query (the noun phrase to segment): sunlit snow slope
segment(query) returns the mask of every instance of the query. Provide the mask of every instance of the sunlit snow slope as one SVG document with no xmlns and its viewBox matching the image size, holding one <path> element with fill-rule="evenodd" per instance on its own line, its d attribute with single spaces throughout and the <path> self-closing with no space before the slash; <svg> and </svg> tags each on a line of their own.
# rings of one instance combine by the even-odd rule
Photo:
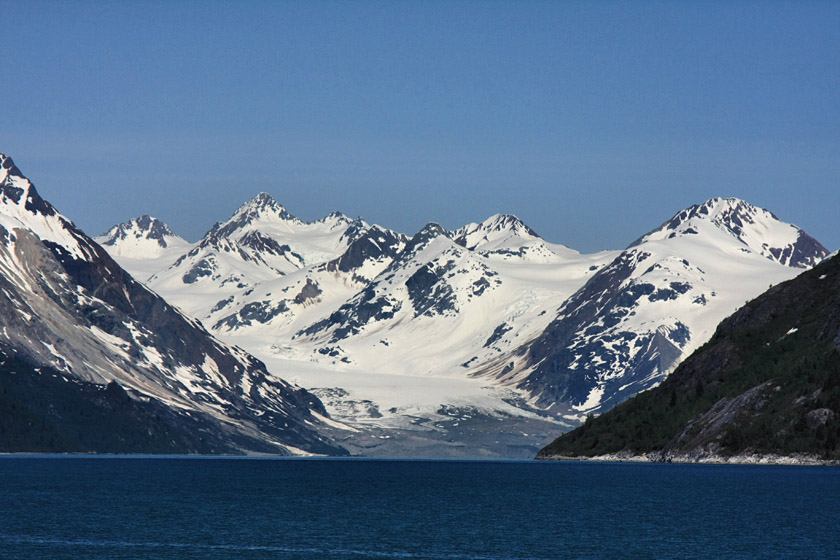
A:
<svg viewBox="0 0 840 560">
<path fill-rule="evenodd" d="M 662 380 L 681 360 L 707 340 L 721 320 L 772 285 L 791 278 L 828 255 L 825 248 L 796 227 L 779 221 L 773 214 L 737 199 L 716 198 L 681 212 L 659 228 L 639 239 L 596 275 L 565 303 L 544 333 L 504 369 L 500 364 L 484 373 L 513 381 L 533 397 L 533 402 L 572 419 L 607 409 Z"/>
<path fill-rule="evenodd" d="M 825 256 L 826 250 L 796 227 L 738 199 L 715 199 L 682 212 L 623 251 L 584 255 L 564 246 L 548 243 L 513 215 L 498 215 L 451 232 L 432 222 L 411 238 L 337 214 L 309 224 L 296 218 L 263 193 L 239 209 L 229 221 L 215 226 L 196 246 L 148 281 L 153 289 L 195 317 L 224 340 L 242 346 L 320 395 L 334 416 L 387 440 L 397 429 L 449 434 L 451 439 L 477 437 L 458 429 L 477 418 L 504 418 L 511 427 L 517 421 L 577 423 L 588 413 L 598 412 L 661 380 L 685 355 L 707 339 L 717 322 L 773 283 L 788 279 Z M 397 445 L 393 440 L 356 448 L 368 454 Z"/>
<path fill-rule="evenodd" d="M 190 243 L 173 233 L 166 224 L 156 218 L 145 215 L 114 227 L 94 239 L 114 257 L 120 261 L 124 269 L 130 270 L 137 280 L 145 281 L 152 275 L 170 266 L 177 259 L 193 247 Z"/>
</svg>

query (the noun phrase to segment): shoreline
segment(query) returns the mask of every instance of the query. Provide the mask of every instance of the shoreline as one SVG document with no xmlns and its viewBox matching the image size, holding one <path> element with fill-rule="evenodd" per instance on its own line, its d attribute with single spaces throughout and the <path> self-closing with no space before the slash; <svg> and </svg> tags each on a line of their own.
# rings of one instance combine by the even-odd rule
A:
<svg viewBox="0 0 840 560">
<path fill-rule="evenodd" d="M 711 454 L 683 454 L 665 455 L 660 452 L 640 455 L 620 452 L 589 457 L 556 455 L 535 457 L 540 461 L 568 461 L 573 462 L 656 463 L 697 464 L 740 465 L 795 466 L 840 466 L 840 460 L 823 459 L 817 456 L 808 454 L 786 455 L 746 453 L 729 457 Z"/>
<path fill-rule="evenodd" d="M 135 454 L 69 452 L 64 453 L 16 452 L 0 452 L 0 458 L 85 458 L 172 459 L 299 460 L 423 461 L 438 462 L 543 462 L 554 461 L 561 462 L 679 464 L 732 465 L 801 466 L 840 466 L 840 460 L 829 460 L 810 455 L 741 454 L 730 457 L 708 454 L 691 455 L 687 454 L 664 456 L 660 453 L 638 455 L 620 452 L 589 457 L 556 455 L 535 457 L 531 459 L 479 458 L 374 457 L 357 456 L 347 457 L 313 456 L 253 455 L 212 455 L 190 454 Z"/>
</svg>

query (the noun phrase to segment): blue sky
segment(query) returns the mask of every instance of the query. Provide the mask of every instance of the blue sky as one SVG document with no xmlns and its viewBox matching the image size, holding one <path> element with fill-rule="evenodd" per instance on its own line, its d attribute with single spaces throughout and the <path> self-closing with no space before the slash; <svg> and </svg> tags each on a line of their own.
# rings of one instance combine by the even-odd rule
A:
<svg viewBox="0 0 840 560">
<path fill-rule="evenodd" d="M 499 212 L 516 214 L 545 238 L 585 252 L 623 247 L 682 208 L 715 196 L 739 196 L 801 226 L 832 250 L 840 248 L 840 7 L 838 2 L 503 2 L 20 2 L 6 0 L 0 8 L 5 26 L 0 38 L 0 151 L 10 154 L 43 194 L 87 232 L 97 235 L 113 224 L 144 213 L 160 217 L 183 236 L 193 241 L 255 194 L 265 190 L 301 218 L 312 220 L 336 210 L 410 234 L 432 220 L 452 229 Z"/>
</svg>

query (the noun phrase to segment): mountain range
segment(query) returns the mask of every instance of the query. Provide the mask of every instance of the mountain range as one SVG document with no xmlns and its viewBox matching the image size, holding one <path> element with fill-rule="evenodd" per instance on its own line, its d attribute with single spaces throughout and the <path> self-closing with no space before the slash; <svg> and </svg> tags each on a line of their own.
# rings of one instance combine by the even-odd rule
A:
<svg viewBox="0 0 840 560">
<path fill-rule="evenodd" d="M 799 228 L 741 200 L 718 197 L 680 212 L 623 250 L 586 254 L 546 241 L 514 215 L 500 215 L 451 231 L 431 222 L 412 237 L 335 212 L 314 222 L 302 221 L 264 192 L 254 197 L 194 244 L 179 237 L 165 224 L 149 215 L 128 221 L 92 240 L 44 199 L 8 157 L 0 154 L 0 374 L 3 380 L 1 450 L 16 450 L 388 455 L 393 456 L 530 456 L 560 433 L 662 382 L 690 354 L 709 340 L 718 324 L 748 300 L 818 264 L 828 252 Z"/>
<path fill-rule="evenodd" d="M 709 339 L 718 323 L 751 298 L 815 265 L 829 252 L 800 229 L 740 199 L 716 198 L 681 211 L 622 250 L 585 254 L 546 241 L 514 215 L 497 215 L 451 232 L 432 222 L 412 237 L 336 213 L 311 223 L 301 220 L 263 192 L 191 245 L 153 218 L 145 217 L 114 227 L 96 240 L 129 272 L 221 340 L 244 349 L 320 398 L 335 422 L 327 433 L 351 452 L 369 455 L 526 456 L 560 432 L 663 381 L 683 359 Z"/>
</svg>

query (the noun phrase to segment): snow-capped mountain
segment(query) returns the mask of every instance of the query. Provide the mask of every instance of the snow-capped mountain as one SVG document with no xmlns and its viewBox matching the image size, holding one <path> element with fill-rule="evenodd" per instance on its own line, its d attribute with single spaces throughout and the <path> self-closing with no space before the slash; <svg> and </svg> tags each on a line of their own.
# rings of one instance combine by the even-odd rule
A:
<svg viewBox="0 0 840 560">
<path fill-rule="evenodd" d="M 153 274 L 169 266 L 192 247 L 190 243 L 178 236 L 160 219 L 144 215 L 113 227 L 94 240 L 107 250 L 111 256 L 140 280 L 145 281 Z"/>
<path fill-rule="evenodd" d="M 529 337 L 537 336 L 552 318 L 544 310 L 556 308 L 614 255 L 610 252 L 584 256 L 565 247 L 546 243 L 514 216 L 498 216 L 453 233 L 431 223 L 412 238 L 359 221 L 341 221 L 330 229 L 333 248 L 342 248 L 343 240 L 351 240 L 340 254 L 321 251 L 329 260 L 304 259 L 308 265 L 280 274 L 252 265 L 261 259 L 238 248 L 237 240 L 248 234 L 226 224 L 253 224 L 260 208 L 271 208 L 270 217 L 278 216 L 287 223 L 293 220 L 284 208 L 263 194 L 239 209 L 228 222 L 215 226 L 195 248 L 148 282 L 155 291 L 198 318 L 217 335 L 252 352 L 271 365 L 298 370 L 297 381 L 334 398 L 333 388 L 348 393 L 332 401 L 331 412 L 360 408 L 347 403 L 369 401 L 369 379 L 378 378 L 393 388 L 388 395 L 377 397 L 376 414 L 380 423 L 413 423 L 409 415 L 437 416 L 440 406 L 455 403 L 513 415 L 532 414 L 507 404 L 508 388 L 499 395 L 483 381 L 471 380 L 467 374 L 475 365 L 513 349 Z M 339 213 L 312 224 L 295 221 L 281 240 L 291 248 L 313 237 L 302 228 L 336 223 Z M 277 230 L 269 234 L 263 226 L 258 230 L 277 243 Z M 407 384 L 422 385 L 424 390 L 407 390 Z M 342 420 L 359 420 L 352 412 Z M 218 248 L 223 238 L 228 250 Z M 469 239 L 474 249 L 462 246 Z M 318 364 L 316 373 L 308 364 Z"/>
<path fill-rule="evenodd" d="M 132 219 L 127 222 L 115 226 L 95 239 L 101 246 L 107 247 L 110 254 L 120 256 L 124 255 L 136 258 L 159 258 L 168 248 L 183 251 L 189 246 L 188 242 L 178 236 L 163 222 L 146 214 L 138 218 Z"/>
<path fill-rule="evenodd" d="M 497 214 L 480 223 L 471 223 L 453 232 L 452 236 L 456 243 L 471 250 L 480 251 L 486 251 L 501 247 L 505 249 L 539 239 L 539 235 L 515 216 Z"/>
<path fill-rule="evenodd" d="M 227 346 L 212 337 L 197 321 L 186 316 L 128 275 L 107 253 L 39 195 L 34 186 L 6 156 L 0 155 L 0 315 L 2 322 L 0 353 L 36 366 L 48 367 L 69 379 L 104 384 L 115 382 L 137 401 L 156 401 L 186 422 L 199 423 L 207 433 L 224 440 L 227 451 L 255 451 L 279 453 L 343 453 L 341 449 L 316 431 L 317 425 L 333 424 L 317 397 L 268 373 L 263 363 L 242 350 Z"/>
<path fill-rule="evenodd" d="M 710 336 L 716 323 L 769 285 L 792 277 L 801 269 L 820 260 L 827 252 L 803 231 L 737 199 L 713 199 L 676 215 L 625 250 L 583 255 L 562 245 L 548 243 L 515 216 L 497 215 L 451 232 L 432 222 L 411 238 L 336 214 L 309 225 L 295 218 L 265 194 L 244 205 L 227 223 L 215 226 L 197 246 L 148 283 L 163 296 L 195 316 L 219 337 L 249 350 L 271 366 L 293 372 L 296 381 L 320 395 L 334 416 L 353 425 L 362 435 L 346 443 L 357 445 L 372 430 L 379 442 L 353 448 L 372 455 L 424 434 L 453 445 L 489 445 L 459 438 L 476 438 L 477 431 L 463 426 L 502 417 L 513 431 L 544 431 L 549 422 L 578 423 L 586 414 L 601 411 L 663 379 L 690 352 Z M 272 261 L 282 247 L 300 258 Z M 254 231 L 263 241 L 257 245 L 242 244 Z"/>
<path fill-rule="evenodd" d="M 716 198 L 682 211 L 657 229 L 639 239 L 595 275 L 565 303 L 544 333 L 507 365 L 496 364 L 485 372 L 514 382 L 531 395 L 535 404 L 555 410 L 571 418 L 602 411 L 661 381 L 686 356 L 709 339 L 717 324 L 747 301 L 763 292 L 767 287 L 789 279 L 827 256 L 828 251 L 799 228 L 782 222 L 772 214 L 740 200 Z"/>
<path fill-rule="evenodd" d="M 193 247 L 182 255 L 170 266 L 159 271 L 149 281 L 149 285 L 166 297 L 171 294 L 189 294 L 188 298 L 178 300 L 178 305 L 192 315 L 205 320 L 267 282 L 278 279 L 314 264 L 320 264 L 339 257 L 369 227 L 360 220 L 352 220 L 339 213 L 334 213 L 321 220 L 309 223 L 296 218 L 267 194 L 261 193 L 238 209 L 229 220 L 217 224 Z M 120 261 L 130 268 L 138 265 L 128 260 L 128 254 Z"/>
<path fill-rule="evenodd" d="M 561 245 L 548 243 L 516 216 L 497 214 L 480 223 L 469 224 L 451 233 L 452 239 L 458 244 L 492 260 L 513 260 L 545 263 L 562 261 L 569 258 L 574 259 L 578 252 Z"/>
<path fill-rule="evenodd" d="M 411 239 L 388 267 L 342 306 L 323 319 L 296 333 L 294 341 L 300 346 L 312 347 L 311 354 L 335 358 L 369 371 L 385 371 L 406 374 L 450 374 L 454 371 L 466 372 L 478 365 L 510 351 L 545 328 L 549 320 L 544 311 L 560 304 L 611 258 L 609 252 L 587 257 L 564 248 L 561 254 L 551 252 L 547 244 L 537 237 L 523 238 L 517 233 L 531 231 L 515 219 L 506 230 L 485 229 L 503 234 L 492 241 L 493 249 L 484 254 L 464 247 L 438 224 L 429 224 Z M 529 260 L 530 252 L 519 250 L 536 247 L 546 249 L 543 261 L 535 263 Z M 495 217 L 483 225 L 497 221 Z"/>
<path fill-rule="evenodd" d="M 813 267 L 828 255 L 828 251 L 818 242 L 795 225 L 783 222 L 768 210 L 756 207 L 742 200 L 734 198 L 714 198 L 701 205 L 695 205 L 677 214 L 657 229 L 644 236 L 632 245 L 641 245 L 645 242 L 699 234 L 712 227 L 729 234 L 746 247 L 738 247 L 742 252 L 751 251 L 786 266 L 803 269 Z"/>
</svg>

